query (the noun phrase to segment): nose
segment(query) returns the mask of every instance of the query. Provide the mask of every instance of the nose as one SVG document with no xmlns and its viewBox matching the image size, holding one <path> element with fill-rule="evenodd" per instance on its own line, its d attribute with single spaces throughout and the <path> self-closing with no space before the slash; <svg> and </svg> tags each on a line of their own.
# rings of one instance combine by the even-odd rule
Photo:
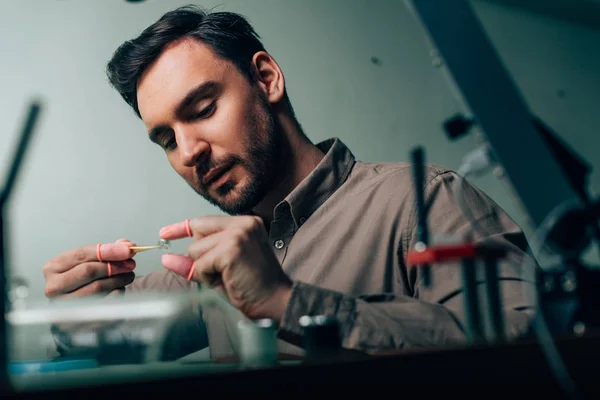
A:
<svg viewBox="0 0 600 400">
<path fill-rule="evenodd" d="M 196 130 L 189 126 L 180 126 L 174 129 L 180 158 L 183 165 L 189 167 L 195 166 L 198 162 L 200 158 L 204 157 L 208 153 L 210 146 L 206 140 L 202 139 Z"/>
</svg>

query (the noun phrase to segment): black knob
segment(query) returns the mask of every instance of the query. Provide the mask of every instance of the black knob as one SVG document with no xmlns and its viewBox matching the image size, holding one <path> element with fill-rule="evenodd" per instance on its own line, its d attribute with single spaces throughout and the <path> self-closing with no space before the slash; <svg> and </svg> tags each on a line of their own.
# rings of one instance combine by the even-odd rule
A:
<svg viewBox="0 0 600 400">
<path fill-rule="evenodd" d="M 459 114 L 447 119 L 444 123 L 444 128 L 448 137 L 452 140 L 459 138 L 464 135 L 468 133 L 474 123 L 474 120 L 465 118 L 463 115 Z"/>
<path fill-rule="evenodd" d="M 320 315 L 315 316 L 304 316 L 300 318 L 299 323 L 303 327 L 304 339 L 305 359 L 310 360 L 321 360 L 337 356 L 341 349 L 341 339 L 339 323 L 335 317 Z"/>
</svg>

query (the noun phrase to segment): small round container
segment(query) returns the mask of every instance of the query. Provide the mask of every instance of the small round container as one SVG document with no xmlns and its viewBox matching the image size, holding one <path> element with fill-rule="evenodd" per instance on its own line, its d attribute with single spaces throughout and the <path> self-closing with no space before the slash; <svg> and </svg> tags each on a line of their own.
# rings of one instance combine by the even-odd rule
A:
<svg viewBox="0 0 600 400">
<path fill-rule="evenodd" d="M 269 319 L 262 319 L 254 321 L 242 320 L 238 322 L 238 329 L 240 344 L 239 357 L 242 368 L 256 368 L 269 367 L 277 364 L 277 343 L 275 323 Z"/>
</svg>

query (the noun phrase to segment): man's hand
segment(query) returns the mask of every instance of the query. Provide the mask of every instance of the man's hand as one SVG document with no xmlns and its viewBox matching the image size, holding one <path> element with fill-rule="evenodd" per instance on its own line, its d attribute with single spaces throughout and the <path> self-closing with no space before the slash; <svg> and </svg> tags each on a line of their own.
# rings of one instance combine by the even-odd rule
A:
<svg viewBox="0 0 600 400">
<path fill-rule="evenodd" d="M 167 254 L 162 257 L 162 264 L 168 269 L 191 280 L 206 284 L 224 291 L 234 306 L 250 318 L 269 318 L 279 321 L 284 312 L 290 297 L 292 282 L 284 273 L 268 242 L 268 237 L 261 219 L 251 216 L 207 216 L 193 219 L 186 221 L 164 227 L 160 232 L 160 238 L 168 240 L 180 239 L 192 235 L 194 240 L 188 249 L 188 257 Z"/>
<path fill-rule="evenodd" d="M 121 239 L 112 244 L 101 244 L 100 249 L 100 254 L 98 254 L 98 245 L 88 245 L 62 253 L 50 260 L 43 268 L 43 272 L 46 279 L 45 294 L 50 298 L 69 296 L 80 296 L 98 294 L 106 294 L 121 289 L 133 281 L 135 276 L 133 272 L 136 265 L 133 259 L 133 253 L 129 248 L 133 243 L 125 239 Z"/>
</svg>

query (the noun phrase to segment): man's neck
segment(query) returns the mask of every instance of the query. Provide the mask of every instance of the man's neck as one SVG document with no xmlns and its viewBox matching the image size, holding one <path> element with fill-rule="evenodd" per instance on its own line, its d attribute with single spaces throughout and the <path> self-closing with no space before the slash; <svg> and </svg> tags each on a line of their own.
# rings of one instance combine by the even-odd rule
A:
<svg viewBox="0 0 600 400">
<path fill-rule="evenodd" d="M 277 170 L 283 173 L 276 188 L 267 194 L 263 201 L 253 210 L 256 216 L 261 217 L 268 229 L 273 217 L 273 211 L 277 204 L 281 202 L 291 192 L 312 172 L 323 158 L 324 154 L 318 147 L 305 137 L 300 127 L 289 118 L 282 118 L 280 121 L 282 140 L 280 163 Z"/>
</svg>

